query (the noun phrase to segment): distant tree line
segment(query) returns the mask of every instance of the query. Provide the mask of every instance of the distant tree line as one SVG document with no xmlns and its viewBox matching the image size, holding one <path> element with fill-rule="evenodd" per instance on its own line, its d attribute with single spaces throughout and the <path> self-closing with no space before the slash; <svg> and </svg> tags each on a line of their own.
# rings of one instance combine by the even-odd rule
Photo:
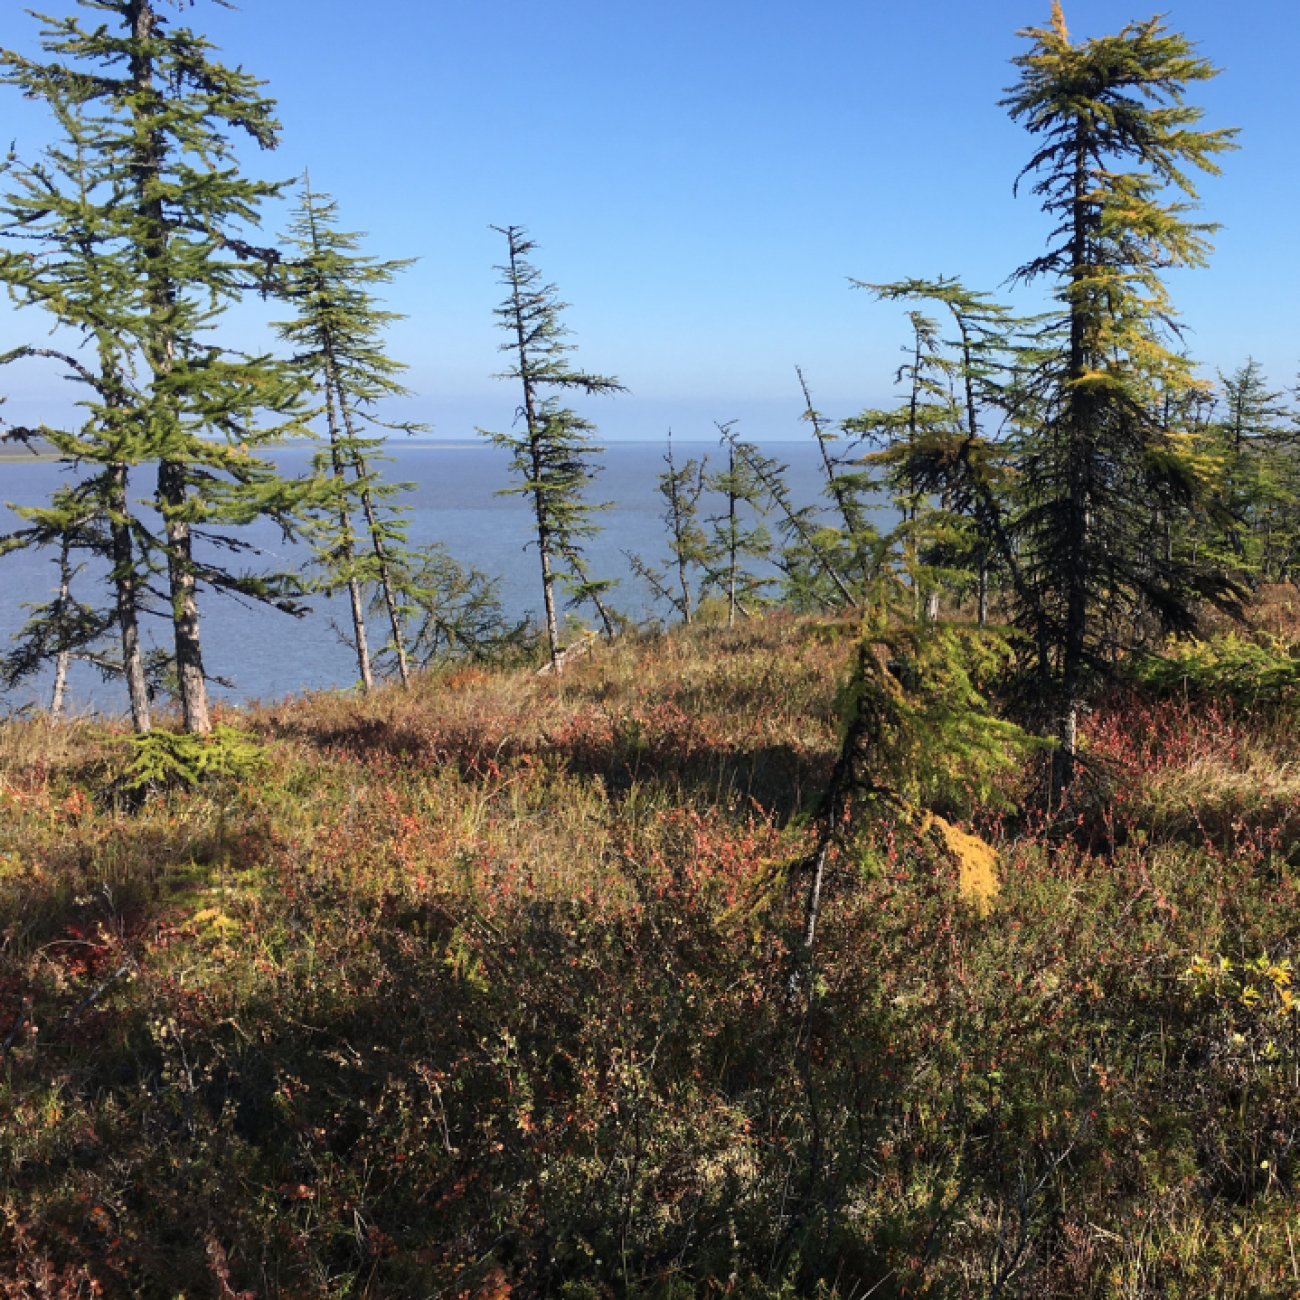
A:
<svg viewBox="0 0 1300 1300">
<path fill-rule="evenodd" d="M 0 205 L 0 275 L 12 301 L 67 347 L 21 346 L 0 361 L 60 365 L 80 394 L 80 425 L 10 429 L 9 436 L 45 438 L 79 472 L 0 546 L 49 549 L 59 576 L 53 600 L 35 609 L 0 670 L 10 688 L 53 662 L 57 709 L 73 659 L 125 680 L 136 730 L 148 731 L 159 691 L 177 699 L 186 731 L 210 728 L 199 616 L 203 593 L 227 592 L 298 615 L 313 592 L 342 593 L 362 687 L 448 657 L 536 644 L 558 669 L 567 644 L 562 597 L 611 637 L 626 625 L 610 578 L 588 554 L 604 505 L 590 499 L 602 452 L 592 424 L 563 401 L 623 391 L 619 381 L 575 366 L 558 293 L 532 262 L 537 246 L 521 226 L 505 226 L 498 324 L 520 406 L 512 429 L 484 434 L 511 454 L 512 485 L 532 515 L 545 612 L 540 630 L 507 621 L 491 577 L 409 542 L 403 485 L 381 475 L 384 436 L 422 427 L 385 417 L 386 404 L 407 394 L 383 336 L 393 319 L 377 296 L 408 263 L 371 259 L 339 225 L 336 204 L 302 180 L 296 215 L 280 240 L 260 235 L 264 209 L 288 188 L 241 172 L 235 142 L 274 149 L 280 130 L 259 82 L 218 62 L 201 35 L 166 20 L 157 0 L 77 0 L 96 20 L 45 19 L 43 60 L 0 54 L 3 82 L 49 109 L 58 139 L 35 160 L 8 159 Z M 1091 687 L 1127 657 L 1158 652 L 1168 634 L 1193 635 L 1206 602 L 1236 612 L 1254 585 L 1293 580 L 1300 541 L 1300 426 L 1293 403 L 1251 361 L 1207 383 L 1185 351 L 1163 273 L 1205 263 L 1214 226 L 1194 219 L 1195 179 L 1235 145 L 1232 130 L 1203 130 L 1184 93 L 1216 70 L 1156 19 L 1129 24 L 1113 37 L 1074 42 L 1058 2 L 1046 27 L 1030 28 L 1003 106 L 1030 133 L 1032 152 L 1020 177 L 1052 222 L 1048 243 L 1011 277 L 1047 288 L 1048 310 L 1028 317 L 951 277 L 855 285 L 908 311 L 897 404 L 836 419 L 819 412 L 802 369 L 794 371 L 824 480 L 820 501 L 794 501 L 784 466 L 723 422 L 715 456 L 681 458 L 670 440 L 661 477 L 666 553 L 627 559 L 672 618 L 736 623 L 774 604 L 825 612 L 882 610 L 922 623 L 954 618 L 1018 628 L 1022 706 L 1057 743 L 1054 778 L 1064 789 L 1074 779 L 1078 715 Z M 222 341 L 222 313 L 252 295 L 282 306 L 285 355 L 251 354 Z M 241 530 L 260 519 L 312 547 L 308 570 L 273 572 L 254 566 Z M 282 476 L 269 452 L 290 437 L 315 441 L 311 474 Z M 170 623 L 167 651 L 148 653 L 140 626 L 148 616 Z M 96 597 L 83 596 L 77 577 L 90 556 L 109 576 Z"/>
</svg>

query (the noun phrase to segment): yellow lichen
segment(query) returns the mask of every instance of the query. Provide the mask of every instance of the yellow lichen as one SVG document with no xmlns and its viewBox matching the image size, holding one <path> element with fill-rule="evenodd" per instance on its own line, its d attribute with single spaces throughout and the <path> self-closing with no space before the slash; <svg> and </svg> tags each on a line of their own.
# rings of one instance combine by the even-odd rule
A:
<svg viewBox="0 0 1300 1300">
<path fill-rule="evenodd" d="M 959 871 L 959 888 L 963 898 L 974 905 L 981 915 L 985 915 L 1000 892 L 1000 859 L 996 850 L 980 837 L 960 829 L 936 814 L 926 812 L 922 824 L 922 832 L 936 831 L 947 852 L 956 860 Z"/>
</svg>

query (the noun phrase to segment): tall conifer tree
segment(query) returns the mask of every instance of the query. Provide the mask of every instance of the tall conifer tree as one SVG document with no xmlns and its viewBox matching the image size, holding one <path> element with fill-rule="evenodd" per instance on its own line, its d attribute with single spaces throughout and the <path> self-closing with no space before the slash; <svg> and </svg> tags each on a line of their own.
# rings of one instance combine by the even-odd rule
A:
<svg viewBox="0 0 1300 1300">
<path fill-rule="evenodd" d="M 391 502 L 411 484 L 383 484 L 376 468 L 383 439 L 367 429 L 414 433 L 427 430 L 424 424 L 380 421 L 375 409 L 382 400 L 410 396 L 398 377 L 406 367 L 385 353 L 381 336 L 388 325 L 403 317 L 379 307 L 373 291 L 390 283 L 412 260 L 381 262 L 357 252 L 362 236 L 337 230 L 337 205 L 326 195 L 314 193 L 306 181 L 288 242 L 296 254 L 285 267 L 280 293 L 298 309 L 295 320 L 276 325 L 280 336 L 296 348 L 295 362 L 306 370 L 321 400 L 326 420 L 327 446 L 316 464 L 333 478 L 336 492 L 314 533 L 331 584 L 347 588 L 359 673 L 366 690 L 374 684 L 366 627 L 367 589 L 380 593 L 400 680 L 407 685 L 410 672 L 404 618 L 413 565 L 407 547 L 406 512 Z"/>
<path fill-rule="evenodd" d="M 522 426 L 517 433 L 481 433 L 512 453 L 511 468 L 521 481 L 505 492 L 526 496 L 532 508 L 542 575 L 546 629 L 552 665 L 559 664 L 560 636 L 555 597 L 555 582 L 564 582 L 578 599 L 599 599 L 609 580 L 593 581 L 586 573 L 581 544 L 600 530 L 592 516 L 601 507 L 587 503 L 582 494 L 599 470 L 593 459 L 604 450 L 593 442 L 594 425 L 562 405 L 556 391 L 595 395 L 626 391 L 617 379 L 576 370 L 566 358 L 573 346 L 564 341 L 569 332 L 559 319 L 565 307 L 555 286 L 546 284 L 528 257 L 537 246 L 519 226 L 493 227 L 508 240 L 508 262 L 498 267 L 508 296 L 494 312 L 510 337 L 499 349 L 511 357 L 511 367 L 499 377 L 520 382 L 522 398 L 517 417 Z"/>
<path fill-rule="evenodd" d="M 1128 25 L 1117 35 L 1074 43 L 1056 1 L 1050 26 L 1023 31 L 1031 47 L 1014 60 L 1021 77 L 1003 103 L 1038 140 L 1037 148 L 1023 172 L 1056 225 L 1047 251 L 1019 269 L 1020 280 L 1049 279 L 1059 305 L 1059 347 L 1039 372 L 1039 415 L 1026 437 L 1019 478 L 1024 505 L 1019 524 L 1025 588 L 1021 614 L 1038 632 L 1041 678 L 1058 720 L 1057 778 L 1063 788 L 1073 782 L 1077 713 L 1086 677 L 1126 635 L 1139 606 L 1170 628 L 1190 628 L 1196 595 L 1227 596 L 1223 580 L 1143 545 L 1154 490 L 1184 505 L 1205 489 L 1204 468 L 1187 433 L 1164 423 L 1165 398 L 1195 387 L 1188 361 L 1172 348 L 1173 309 L 1161 274 L 1168 268 L 1204 264 L 1213 227 L 1190 219 L 1188 206 L 1196 194 L 1188 171 L 1217 173 L 1216 157 L 1232 146 L 1232 130 L 1197 130 L 1202 110 L 1184 102 L 1186 88 L 1217 73 L 1182 35 L 1169 34 L 1157 18 Z M 1171 186 L 1184 200 L 1164 198 Z"/>
<path fill-rule="evenodd" d="M 262 203 L 283 187 L 243 177 L 234 161 L 231 137 L 239 134 L 264 149 L 274 147 L 279 129 L 257 80 L 213 60 L 211 45 L 186 27 L 170 28 L 154 0 L 79 0 L 80 6 L 109 19 L 88 30 L 76 16 L 48 22 L 41 39 L 49 61 L 41 64 L 9 51 L 0 56 L 4 79 L 48 105 L 65 132 L 78 123 L 76 148 L 89 171 L 83 197 L 93 216 L 100 261 L 113 277 L 86 309 L 97 319 L 110 320 L 125 356 L 119 375 L 135 375 L 104 426 L 127 431 L 120 446 L 99 449 L 89 458 L 121 466 L 155 462 L 162 529 L 146 541 L 165 557 L 179 692 L 185 728 L 200 735 L 211 729 L 198 621 L 200 583 L 298 610 L 295 575 L 235 573 L 195 552 L 210 526 L 223 529 L 270 515 L 288 529 L 304 495 L 248 450 L 293 427 L 298 378 L 286 365 L 221 349 L 208 337 L 226 306 L 266 282 L 269 253 L 246 242 Z M 29 274 L 9 263 L 6 276 L 32 301 L 84 331 L 85 318 L 64 318 L 62 300 L 42 285 L 40 259 Z M 54 203 L 36 214 L 49 248 L 63 250 L 69 237 Z M 236 551 L 245 547 L 225 532 L 217 540 Z"/>
</svg>

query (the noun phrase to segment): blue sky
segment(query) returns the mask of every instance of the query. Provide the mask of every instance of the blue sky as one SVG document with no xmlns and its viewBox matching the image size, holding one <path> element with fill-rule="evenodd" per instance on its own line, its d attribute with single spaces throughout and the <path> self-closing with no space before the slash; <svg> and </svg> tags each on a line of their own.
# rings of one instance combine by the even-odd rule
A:
<svg viewBox="0 0 1300 1300">
<path fill-rule="evenodd" d="M 501 295 L 492 269 L 505 247 L 489 225 L 525 224 L 541 246 L 536 261 L 563 292 L 580 364 L 621 378 L 632 392 L 593 410 L 605 438 L 711 437 L 713 421 L 740 417 L 750 437 L 800 437 L 795 364 L 802 365 L 822 406 L 838 417 L 886 399 L 904 335 L 901 310 L 849 289 L 848 280 L 953 275 L 991 291 L 1042 248 L 1049 225 L 1029 195 L 1011 195 L 1031 142 L 996 103 L 1012 79 L 1017 27 L 1047 22 L 1050 0 L 940 0 L 909 6 L 872 0 L 668 0 L 636 5 L 610 0 L 452 4 L 394 0 L 365 7 L 342 0 L 245 0 L 237 12 L 200 0 L 183 17 L 269 86 L 285 129 L 279 151 L 247 160 L 260 174 L 290 177 L 310 165 L 314 185 L 337 198 L 345 227 L 366 231 L 375 256 L 420 258 L 391 293 L 389 305 L 408 314 L 390 340 L 420 396 L 402 414 L 433 421 L 438 436 L 456 439 L 509 420 L 514 394 L 489 377 L 500 365 L 491 311 Z M 1189 35 L 1224 74 L 1193 92 L 1210 126 L 1239 126 L 1241 147 L 1201 189 L 1204 217 L 1224 223 L 1209 270 L 1177 274 L 1173 286 L 1193 351 L 1211 373 L 1255 355 L 1278 386 L 1292 384 L 1300 357 L 1295 325 L 1300 272 L 1294 237 L 1300 157 L 1299 6 L 1292 0 L 1194 0 L 1170 8 L 1168 25 Z M 1066 0 L 1065 16 L 1075 36 L 1103 35 L 1152 10 L 1116 0 Z M 1 90 L 4 136 L 29 153 L 46 131 L 38 109 Z M 10 418 L 29 418 L 58 400 L 50 377 L 6 376 Z M 0 45 L 34 52 L 36 23 L 10 4 L 0 17 Z M 32 327 L 0 307 L 0 346 L 27 338 Z M 44 0 L 47 12 L 67 12 L 67 0 Z M 282 229 L 288 213 L 267 213 L 268 225 Z"/>
</svg>

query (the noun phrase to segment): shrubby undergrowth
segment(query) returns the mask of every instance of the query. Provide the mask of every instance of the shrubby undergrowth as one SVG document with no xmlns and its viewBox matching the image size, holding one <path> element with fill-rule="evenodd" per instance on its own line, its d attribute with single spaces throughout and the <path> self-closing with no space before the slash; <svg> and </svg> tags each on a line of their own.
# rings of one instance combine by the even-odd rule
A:
<svg viewBox="0 0 1300 1300">
<path fill-rule="evenodd" d="M 134 811 L 97 798 L 113 743 L 88 727 L 13 721 L 0 729 L 0 1260 L 7 1296 L 778 1296 L 1266 1296 L 1294 1290 L 1298 1038 L 1290 985 L 1297 933 L 1296 788 L 1289 714 L 1147 694 L 1118 696 L 1086 718 L 1084 751 L 1124 776 L 1109 803 L 1068 836 L 1015 812 L 1032 760 L 970 808 L 967 822 L 1002 852 L 1002 894 L 986 916 L 962 900 L 955 868 L 906 817 L 881 816 L 832 858 L 810 978 L 791 990 L 803 900 L 770 889 L 774 866 L 806 856 L 816 832 L 808 819 L 837 754 L 836 696 L 854 641 L 783 616 L 600 648 L 559 679 L 464 668 L 359 700 L 329 694 L 227 717 L 266 747 L 258 774 L 160 790 Z"/>
</svg>

